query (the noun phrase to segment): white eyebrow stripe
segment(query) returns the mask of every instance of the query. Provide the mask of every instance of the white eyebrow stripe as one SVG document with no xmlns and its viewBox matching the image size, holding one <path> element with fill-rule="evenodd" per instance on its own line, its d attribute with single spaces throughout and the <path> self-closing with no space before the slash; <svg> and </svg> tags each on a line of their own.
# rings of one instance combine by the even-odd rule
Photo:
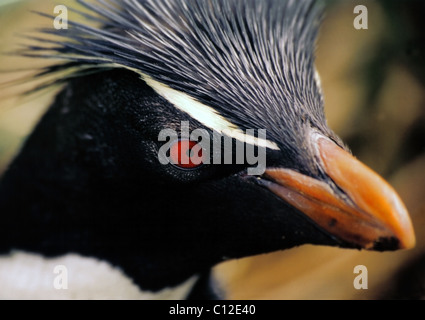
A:
<svg viewBox="0 0 425 320">
<path fill-rule="evenodd" d="M 171 88 L 170 87 L 159 82 L 146 75 L 139 72 L 141 74 L 142 78 L 153 90 L 180 110 L 186 113 L 207 127 L 211 129 L 245 143 L 261 147 L 265 147 L 274 150 L 280 150 L 276 143 L 268 140 L 259 138 L 246 134 L 236 125 L 230 122 L 222 116 L 217 113 L 213 108 L 203 104 L 186 94 Z"/>
</svg>

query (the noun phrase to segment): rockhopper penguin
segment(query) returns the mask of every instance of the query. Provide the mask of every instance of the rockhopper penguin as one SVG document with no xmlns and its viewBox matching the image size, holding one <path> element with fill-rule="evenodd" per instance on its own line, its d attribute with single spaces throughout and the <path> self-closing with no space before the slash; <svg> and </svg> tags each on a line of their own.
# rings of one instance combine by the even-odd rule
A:
<svg viewBox="0 0 425 320">
<path fill-rule="evenodd" d="M 415 239 L 409 215 L 395 191 L 378 175 L 354 158 L 344 144 L 327 126 L 319 78 L 314 65 L 314 52 L 321 14 L 320 6 L 314 0 L 79 0 L 88 11 L 80 12 L 86 23 L 69 22 L 69 30 L 44 29 L 43 34 L 53 34 L 59 38 L 38 37 L 39 45 L 30 47 L 21 54 L 62 59 L 61 63 L 40 71 L 39 76 L 57 74 L 55 83 L 65 85 L 2 178 L 0 184 L 0 283 L 0 297 L 17 297 L 6 268 L 9 259 L 27 258 L 27 269 L 33 268 L 30 261 L 60 261 L 73 273 L 73 260 L 86 258 L 93 265 L 107 263 L 113 270 L 132 282 L 141 298 L 211 298 L 209 270 L 220 261 L 286 249 L 306 243 L 372 250 L 394 250 L 414 247 Z M 202 155 L 201 163 L 160 163 L 158 155 L 165 142 L 158 139 L 163 130 L 170 129 L 180 134 L 182 123 L 187 123 L 190 130 L 203 129 L 211 136 L 231 136 L 234 148 L 241 140 L 247 147 L 266 150 L 266 171 L 259 175 L 247 174 L 253 163 L 218 164 L 207 161 L 214 155 Z M 169 146 L 169 155 L 184 153 L 196 143 L 181 136 Z M 248 129 L 264 129 L 268 135 L 260 139 L 246 133 Z M 84 297 L 84 286 L 70 298 Z M 34 288 L 34 297 L 40 297 L 40 291 Z M 69 287 L 76 288 L 70 278 Z"/>
</svg>

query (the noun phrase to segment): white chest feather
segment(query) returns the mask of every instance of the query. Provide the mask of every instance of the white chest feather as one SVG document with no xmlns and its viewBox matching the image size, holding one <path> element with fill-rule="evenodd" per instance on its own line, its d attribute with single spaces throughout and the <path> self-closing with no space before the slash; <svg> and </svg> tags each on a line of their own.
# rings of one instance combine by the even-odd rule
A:
<svg viewBox="0 0 425 320">
<path fill-rule="evenodd" d="M 178 300 L 185 299 L 195 284 L 198 277 L 194 276 L 179 286 L 172 288 L 167 288 L 158 292 L 141 291 L 120 269 L 112 267 L 109 263 L 92 258 L 87 258 L 74 254 L 70 254 L 59 258 L 47 259 L 40 255 L 16 252 L 10 255 L 0 256 L 0 299 L 52 299 L 56 300 L 69 299 L 83 300 L 92 299 L 139 299 L 146 300 L 159 299 L 163 300 L 168 299 Z"/>
</svg>

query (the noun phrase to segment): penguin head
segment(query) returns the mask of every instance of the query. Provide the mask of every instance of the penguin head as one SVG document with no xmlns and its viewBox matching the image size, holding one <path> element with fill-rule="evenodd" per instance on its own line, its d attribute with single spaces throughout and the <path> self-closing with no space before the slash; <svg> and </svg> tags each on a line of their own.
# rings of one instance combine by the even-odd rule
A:
<svg viewBox="0 0 425 320">
<path fill-rule="evenodd" d="M 413 247 L 415 239 L 408 212 L 396 193 L 383 179 L 352 156 L 348 149 L 326 124 L 319 78 L 314 65 L 314 48 L 320 21 L 320 10 L 314 1 L 275 1 L 251 0 L 171 1 L 130 1 L 90 4 L 80 0 L 91 12 L 84 17 L 102 24 L 102 28 L 73 22 L 68 31 L 53 31 L 63 38 L 54 48 L 32 47 L 32 54 L 56 57 L 70 61 L 60 67 L 51 67 L 50 73 L 78 66 L 77 71 L 58 81 L 68 81 L 75 100 L 82 99 L 84 108 L 75 108 L 84 119 L 102 119 L 103 126 L 95 125 L 97 135 L 106 141 L 112 161 L 105 161 L 112 181 L 119 180 L 125 188 L 125 197 L 140 205 L 140 210 L 127 210 L 123 204 L 123 216 L 140 229 L 141 241 L 154 242 L 170 253 L 197 256 L 207 265 L 220 260 L 279 250 L 307 243 L 379 250 L 390 250 Z M 94 75 L 84 75 L 89 71 L 96 71 Z"/>
</svg>

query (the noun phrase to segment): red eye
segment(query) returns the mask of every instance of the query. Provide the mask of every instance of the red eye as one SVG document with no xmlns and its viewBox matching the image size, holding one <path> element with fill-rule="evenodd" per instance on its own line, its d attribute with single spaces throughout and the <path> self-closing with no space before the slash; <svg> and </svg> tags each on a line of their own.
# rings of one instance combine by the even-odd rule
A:
<svg viewBox="0 0 425 320">
<path fill-rule="evenodd" d="M 184 140 L 179 140 L 173 144 L 170 148 L 170 157 L 171 163 L 180 168 L 187 169 L 194 169 L 200 167 L 203 163 L 203 151 L 200 145 L 196 141 Z"/>
</svg>

